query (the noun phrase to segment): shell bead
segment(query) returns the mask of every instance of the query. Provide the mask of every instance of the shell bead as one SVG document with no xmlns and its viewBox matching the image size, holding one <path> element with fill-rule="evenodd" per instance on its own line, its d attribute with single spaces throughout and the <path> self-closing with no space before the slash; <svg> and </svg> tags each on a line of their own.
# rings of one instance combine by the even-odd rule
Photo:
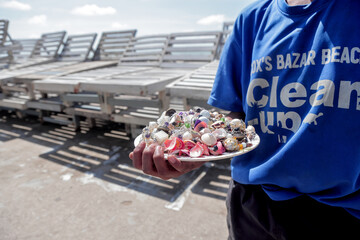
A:
<svg viewBox="0 0 360 240">
<path fill-rule="evenodd" d="M 199 120 L 206 123 L 207 125 L 209 123 L 209 119 L 207 117 L 203 116 L 198 119 Z"/>
<path fill-rule="evenodd" d="M 235 151 L 239 150 L 239 145 L 238 141 L 234 138 L 227 138 L 224 142 L 224 147 L 225 147 L 227 151 Z"/>
<path fill-rule="evenodd" d="M 185 132 L 183 135 L 182 139 L 185 141 L 186 140 L 191 140 L 193 138 L 191 133 L 189 132 Z"/>
<path fill-rule="evenodd" d="M 202 110 L 200 113 L 200 115 L 208 119 L 210 118 L 210 112 L 206 110 Z"/>
<path fill-rule="evenodd" d="M 205 134 L 201 136 L 201 138 L 202 142 L 208 146 L 212 146 L 216 144 L 217 142 L 217 140 L 215 136 L 211 133 L 205 133 Z"/>
<path fill-rule="evenodd" d="M 155 140 L 160 144 L 161 144 L 166 140 L 168 139 L 168 135 L 167 133 L 163 131 L 160 131 L 154 134 L 154 136 Z"/>
</svg>

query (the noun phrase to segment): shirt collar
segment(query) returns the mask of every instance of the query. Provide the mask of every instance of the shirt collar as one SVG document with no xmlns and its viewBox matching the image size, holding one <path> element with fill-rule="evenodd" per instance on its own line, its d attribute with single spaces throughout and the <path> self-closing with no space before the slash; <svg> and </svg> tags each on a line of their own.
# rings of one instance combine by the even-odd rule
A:
<svg viewBox="0 0 360 240">
<path fill-rule="evenodd" d="M 333 0 L 315 0 L 309 4 L 306 5 L 290 6 L 287 4 L 286 0 L 276 0 L 277 2 L 278 7 L 280 11 L 287 15 L 304 15 L 315 12 L 316 11 L 321 8 L 327 4 L 328 4 Z"/>
</svg>

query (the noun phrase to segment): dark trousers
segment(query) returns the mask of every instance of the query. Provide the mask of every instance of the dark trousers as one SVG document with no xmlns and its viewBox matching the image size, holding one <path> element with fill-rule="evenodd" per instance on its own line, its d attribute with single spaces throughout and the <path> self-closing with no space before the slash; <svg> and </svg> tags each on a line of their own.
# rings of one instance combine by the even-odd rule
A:
<svg viewBox="0 0 360 240">
<path fill-rule="evenodd" d="M 342 240 L 353 239 L 360 240 L 360 220 L 350 214 L 342 208 L 328 206 L 320 203 L 305 195 L 290 200 L 282 201 L 272 201 L 263 190 L 261 186 L 255 185 L 244 185 L 231 180 L 226 203 L 228 211 L 228 215 L 227 219 L 229 231 L 229 240 L 237 240 L 242 239 L 246 240 L 279 239 L 299 239 L 303 240 L 314 239 L 320 240 L 337 239 Z"/>
</svg>

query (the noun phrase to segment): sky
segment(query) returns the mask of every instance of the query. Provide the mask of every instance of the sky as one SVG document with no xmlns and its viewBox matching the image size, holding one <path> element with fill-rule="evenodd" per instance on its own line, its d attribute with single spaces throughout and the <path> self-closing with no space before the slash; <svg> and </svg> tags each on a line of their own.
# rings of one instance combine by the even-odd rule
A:
<svg viewBox="0 0 360 240">
<path fill-rule="evenodd" d="M 256 0 L 152 0 L 104 0 L 100 1 L 78 0 L 0 0 L 0 19 L 7 19 L 10 21 L 9 28 L 9 33 L 13 39 L 30 38 L 38 38 L 42 33 L 66 30 L 68 34 L 97 33 L 99 34 L 104 31 L 112 31 L 130 29 L 137 29 L 137 36 L 155 34 L 194 31 L 221 30 L 223 21 L 234 21 L 243 8 Z"/>
</svg>

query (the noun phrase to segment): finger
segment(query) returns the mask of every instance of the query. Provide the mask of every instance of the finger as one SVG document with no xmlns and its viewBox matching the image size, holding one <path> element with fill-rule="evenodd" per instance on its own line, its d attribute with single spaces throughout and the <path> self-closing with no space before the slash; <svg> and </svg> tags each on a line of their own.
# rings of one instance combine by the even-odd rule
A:
<svg viewBox="0 0 360 240">
<path fill-rule="evenodd" d="M 182 162 L 174 156 L 173 155 L 169 156 L 171 155 L 168 156 L 168 161 L 173 168 L 177 171 L 179 172 L 183 172 L 184 169 L 183 168 Z"/>
<path fill-rule="evenodd" d="M 168 159 L 169 162 L 173 168 L 179 172 L 184 173 L 186 173 L 194 169 L 201 167 L 206 161 L 190 162 L 183 162 L 178 159 L 177 158 L 173 156 L 169 156 Z"/>
<path fill-rule="evenodd" d="M 205 163 L 209 161 L 199 161 L 197 162 L 190 162 L 188 163 L 190 168 L 191 167 L 194 169 L 198 168 L 205 164 Z"/>
<path fill-rule="evenodd" d="M 143 152 L 142 159 L 142 168 L 143 172 L 150 175 L 157 176 L 157 172 L 154 164 L 153 157 L 155 150 L 155 149 L 157 145 L 153 144 L 151 144 L 151 145 L 145 148 Z"/>
<path fill-rule="evenodd" d="M 140 142 L 142 143 L 139 143 L 132 153 L 132 159 L 130 155 L 130 157 L 133 161 L 133 166 L 138 169 L 142 170 L 142 158 L 143 152 L 145 148 L 146 145 L 145 142 Z M 130 154 L 131 156 L 131 153 Z"/>
<path fill-rule="evenodd" d="M 164 154 L 163 149 L 161 146 L 157 146 L 154 153 L 153 157 L 155 166 L 158 174 L 160 178 L 164 179 L 168 179 L 172 177 L 171 174 L 172 172 L 173 174 L 174 170 L 172 167 L 170 170 L 169 165 L 164 157 Z"/>
</svg>

